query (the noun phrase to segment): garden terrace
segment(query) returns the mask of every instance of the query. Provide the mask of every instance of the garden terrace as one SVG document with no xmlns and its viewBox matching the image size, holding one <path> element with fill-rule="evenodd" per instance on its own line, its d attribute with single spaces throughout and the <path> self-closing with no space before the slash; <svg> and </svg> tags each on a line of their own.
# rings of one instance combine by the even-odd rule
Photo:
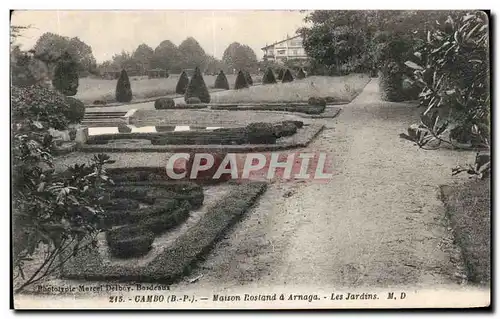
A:
<svg viewBox="0 0 500 319">
<path fill-rule="evenodd" d="M 191 212 L 189 217 L 180 227 L 162 236 L 155 238 L 151 245 L 151 250 L 144 255 L 131 257 L 125 260 L 112 256 L 109 252 L 104 233 L 98 239 L 98 249 L 87 251 L 82 251 L 66 264 L 64 265 L 62 275 L 66 278 L 92 280 L 108 280 L 171 283 L 187 273 L 200 257 L 207 253 L 216 240 L 251 207 L 266 188 L 266 183 L 247 183 L 246 184 L 220 185 L 218 189 L 212 188 L 208 195 L 204 205 L 198 210 Z M 131 230 L 130 235 L 136 235 Z"/>
</svg>

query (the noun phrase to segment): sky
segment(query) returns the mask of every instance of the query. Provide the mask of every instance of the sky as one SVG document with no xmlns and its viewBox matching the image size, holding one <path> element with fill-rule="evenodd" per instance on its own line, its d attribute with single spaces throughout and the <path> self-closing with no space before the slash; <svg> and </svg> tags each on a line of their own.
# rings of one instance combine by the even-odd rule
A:
<svg viewBox="0 0 500 319">
<path fill-rule="evenodd" d="M 261 48 L 268 44 L 284 39 L 288 35 L 295 35 L 295 31 L 305 24 L 303 20 L 306 14 L 298 11 L 260 11 L 254 10 L 238 11 L 82 11 L 15 11 L 12 16 L 11 25 L 31 25 L 30 29 L 23 31 L 22 36 L 16 42 L 23 49 L 29 49 L 33 47 L 39 37 L 46 32 L 50 32 L 69 37 L 78 37 L 92 47 L 93 54 L 98 63 L 110 59 L 114 54 L 119 53 L 123 50 L 131 52 L 140 44 L 145 43 L 154 49 L 162 40 L 171 40 L 175 45 L 179 45 L 183 40 L 190 36 L 194 37 L 208 54 L 221 58 L 226 47 L 233 42 L 238 42 L 249 45 L 255 52 L 258 58 L 264 56 Z"/>
</svg>

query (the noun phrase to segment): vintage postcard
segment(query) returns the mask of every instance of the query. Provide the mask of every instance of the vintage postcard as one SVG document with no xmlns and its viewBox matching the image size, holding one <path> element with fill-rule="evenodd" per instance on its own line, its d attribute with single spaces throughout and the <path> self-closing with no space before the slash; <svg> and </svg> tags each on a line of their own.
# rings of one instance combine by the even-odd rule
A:
<svg viewBox="0 0 500 319">
<path fill-rule="evenodd" d="M 490 143 L 491 139 L 490 32 L 489 12 L 477 10 L 420 11 L 334 10 L 268 11 L 260 10 L 232 11 L 53 11 L 13 10 L 10 21 L 12 224 L 12 307 L 18 309 L 314 309 L 476 308 L 490 306 L 490 201 Z"/>
</svg>

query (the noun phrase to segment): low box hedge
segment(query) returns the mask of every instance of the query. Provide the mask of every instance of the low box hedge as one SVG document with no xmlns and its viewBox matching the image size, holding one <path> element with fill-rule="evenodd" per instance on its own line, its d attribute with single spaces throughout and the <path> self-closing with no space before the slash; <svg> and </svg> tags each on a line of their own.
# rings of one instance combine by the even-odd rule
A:
<svg viewBox="0 0 500 319">
<path fill-rule="evenodd" d="M 182 201 L 179 205 L 167 213 L 156 215 L 151 215 L 148 217 L 143 219 L 138 223 L 138 227 L 146 229 L 152 232 L 156 235 L 160 234 L 178 225 L 184 221 L 189 217 L 189 213 L 191 209 L 191 206 L 188 201 Z"/>
<path fill-rule="evenodd" d="M 146 233 L 143 231 L 142 235 L 139 235 L 135 237 L 114 241 L 108 242 L 111 254 L 116 257 L 127 258 L 140 256 L 145 254 L 149 251 L 154 240 L 154 236 L 152 232 Z"/>
<path fill-rule="evenodd" d="M 104 262 L 102 257 L 97 250 L 79 252 L 76 256 L 63 265 L 62 276 L 69 279 L 104 280 L 150 282 L 171 284 L 182 275 L 186 274 L 202 255 L 206 254 L 213 245 L 233 223 L 237 221 L 255 202 L 265 190 L 268 184 L 262 183 L 247 183 L 245 184 L 235 184 L 233 189 L 226 196 L 209 208 L 199 221 L 180 236 L 170 245 L 161 252 L 150 262 L 145 265 L 129 264 L 111 264 Z"/>
</svg>

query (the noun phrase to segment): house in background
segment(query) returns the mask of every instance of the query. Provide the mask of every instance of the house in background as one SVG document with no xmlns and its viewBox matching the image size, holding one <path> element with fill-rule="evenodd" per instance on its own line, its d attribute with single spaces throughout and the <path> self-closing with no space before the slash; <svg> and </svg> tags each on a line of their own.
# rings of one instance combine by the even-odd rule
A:
<svg viewBox="0 0 500 319">
<path fill-rule="evenodd" d="M 273 61 L 279 63 L 283 63 L 288 60 L 307 60 L 308 58 L 305 52 L 303 45 L 303 39 L 301 35 L 291 37 L 287 36 L 286 39 L 282 40 L 266 46 L 262 48 L 264 55 L 263 59 L 269 61 Z"/>
</svg>

